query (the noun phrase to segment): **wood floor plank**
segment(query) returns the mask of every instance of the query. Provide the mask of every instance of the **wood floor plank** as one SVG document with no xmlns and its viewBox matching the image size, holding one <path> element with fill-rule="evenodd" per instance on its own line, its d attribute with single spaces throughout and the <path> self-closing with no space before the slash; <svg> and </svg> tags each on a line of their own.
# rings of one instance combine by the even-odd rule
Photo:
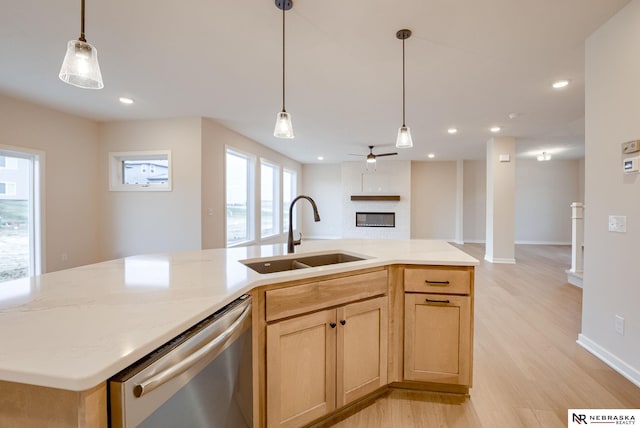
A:
<svg viewBox="0 0 640 428">
<path fill-rule="evenodd" d="M 577 344 L 576 340 L 581 328 L 582 290 L 567 283 L 565 270 L 570 267 L 570 246 L 516 245 L 516 265 L 498 265 L 484 261 L 484 245 L 466 244 L 458 247 L 483 262 L 476 268 L 475 289 L 474 385 L 468 398 L 463 400 L 452 395 L 413 391 L 392 390 L 361 411 L 335 424 L 338 428 L 383 427 L 422 428 L 443 427 L 452 428 L 539 427 L 566 427 L 567 408 L 640 408 L 640 389 Z"/>
</svg>

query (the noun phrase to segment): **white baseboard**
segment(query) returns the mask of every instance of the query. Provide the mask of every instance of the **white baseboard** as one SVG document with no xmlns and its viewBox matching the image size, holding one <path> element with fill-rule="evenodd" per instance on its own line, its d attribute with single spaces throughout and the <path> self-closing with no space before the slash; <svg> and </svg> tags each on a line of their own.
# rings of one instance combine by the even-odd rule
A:
<svg viewBox="0 0 640 428">
<path fill-rule="evenodd" d="M 638 387 L 640 388 L 640 371 L 629 365 L 625 362 L 582 334 L 579 334 L 577 342 L 578 344 L 601 360 L 613 369 Z"/>
<path fill-rule="evenodd" d="M 514 244 L 523 245 L 569 245 L 573 244 L 569 241 L 570 242 L 558 241 L 536 241 L 520 240 L 516 240 Z"/>
<path fill-rule="evenodd" d="M 485 255 L 484 259 L 492 263 L 499 264 L 516 264 L 516 262 L 515 258 L 494 258 L 487 255 Z"/>
<path fill-rule="evenodd" d="M 515 241 L 515 245 L 561 245 L 565 246 L 566 245 L 570 246 L 572 242 L 556 241 Z M 463 243 L 482 244 L 486 244 L 486 240 L 475 240 L 465 239 Z"/>
<path fill-rule="evenodd" d="M 567 282 L 571 284 L 580 288 L 583 288 L 583 277 L 582 273 L 579 273 L 571 272 L 571 270 L 566 270 L 567 276 Z"/>
</svg>

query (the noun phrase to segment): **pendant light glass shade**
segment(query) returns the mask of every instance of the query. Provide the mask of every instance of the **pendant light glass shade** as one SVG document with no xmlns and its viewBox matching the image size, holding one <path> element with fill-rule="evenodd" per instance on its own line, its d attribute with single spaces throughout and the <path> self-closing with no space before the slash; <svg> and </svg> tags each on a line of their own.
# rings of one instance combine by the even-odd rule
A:
<svg viewBox="0 0 640 428">
<path fill-rule="evenodd" d="M 66 54 L 59 74 L 59 78 L 66 83 L 82 88 L 91 89 L 102 89 L 104 86 L 97 58 L 97 50 L 87 42 L 79 40 L 72 40 L 68 42 Z"/>
<path fill-rule="evenodd" d="M 411 138 L 410 128 L 405 126 L 399 127 L 396 143 L 396 148 L 409 148 L 413 147 L 412 136 Z"/>
<path fill-rule="evenodd" d="M 279 138 L 292 139 L 294 138 L 294 134 L 290 115 L 285 111 L 280 111 L 277 115 L 275 127 L 274 132 L 274 136 Z"/>
<path fill-rule="evenodd" d="M 412 148 L 413 146 L 412 138 L 410 132 L 410 128 L 406 126 L 405 121 L 405 40 L 411 36 L 412 32 L 407 29 L 403 29 L 396 32 L 396 37 L 402 41 L 402 126 L 399 128 L 396 141 L 396 148 Z"/>
<path fill-rule="evenodd" d="M 292 125 L 291 116 L 286 112 L 285 105 L 285 88 L 286 84 L 285 73 L 285 55 L 286 51 L 285 46 L 285 32 L 286 28 L 285 21 L 285 12 L 293 7 L 293 0 L 275 0 L 276 7 L 282 10 L 282 107 L 281 111 L 277 114 L 275 127 L 273 135 L 278 138 L 289 139 L 294 139 L 294 134 Z"/>
</svg>

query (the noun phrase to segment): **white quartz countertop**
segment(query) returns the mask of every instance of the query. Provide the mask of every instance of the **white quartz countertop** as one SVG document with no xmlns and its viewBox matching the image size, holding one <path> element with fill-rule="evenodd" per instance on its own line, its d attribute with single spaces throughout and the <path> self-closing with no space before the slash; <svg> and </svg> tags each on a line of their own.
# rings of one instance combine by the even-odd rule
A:
<svg viewBox="0 0 640 428">
<path fill-rule="evenodd" d="M 363 261 L 261 275 L 244 266 L 237 260 L 286 255 L 286 245 L 280 244 L 129 257 L 13 281 L 0 284 L 0 380 L 78 391 L 91 389 L 243 294 L 258 286 L 286 281 L 392 264 L 477 265 L 478 261 L 444 241 L 422 240 L 359 240 L 308 240 L 296 248 L 296 253 L 312 253 L 340 251 L 367 257 Z"/>
</svg>

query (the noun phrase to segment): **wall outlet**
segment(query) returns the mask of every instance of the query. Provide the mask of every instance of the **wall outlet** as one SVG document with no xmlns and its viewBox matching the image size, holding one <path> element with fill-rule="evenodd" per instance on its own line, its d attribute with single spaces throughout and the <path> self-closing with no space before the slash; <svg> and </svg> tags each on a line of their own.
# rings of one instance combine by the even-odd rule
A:
<svg viewBox="0 0 640 428">
<path fill-rule="evenodd" d="M 615 315 L 615 331 L 620 335 L 624 335 L 624 318 L 618 315 Z"/>
<path fill-rule="evenodd" d="M 608 220 L 608 230 L 611 232 L 626 233 L 626 220 L 627 220 L 626 216 L 619 216 L 609 215 Z"/>
</svg>

